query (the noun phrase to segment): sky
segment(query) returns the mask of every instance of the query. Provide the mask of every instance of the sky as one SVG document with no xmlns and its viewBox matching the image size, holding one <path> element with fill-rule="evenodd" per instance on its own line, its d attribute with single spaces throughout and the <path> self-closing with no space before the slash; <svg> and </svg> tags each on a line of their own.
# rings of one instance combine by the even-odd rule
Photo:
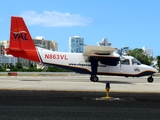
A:
<svg viewBox="0 0 160 120">
<path fill-rule="evenodd" d="M 0 40 L 9 40 L 10 20 L 11 16 L 19 16 L 23 17 L 33 39 L 37 36 L 43 36 L 47 40 L 55 40 L 58 44 L 58 51 L 64 52 L 68 51 L 68 47 L 69 37 L 76 36 L 80 36 L 84 38 L 84 43 L 88 45 L 95 45 L 103 39 L 101 38 L 107 38 L 109 42 L 111 42 L 113 46 L 120 49 L 122 47 L 129 47 L 130 49 L 141 48 L 144 46 L 148 49 L 152 49 L 154 58 L 160 54 L 160 0 L 0 0 Z"/>
</svg>

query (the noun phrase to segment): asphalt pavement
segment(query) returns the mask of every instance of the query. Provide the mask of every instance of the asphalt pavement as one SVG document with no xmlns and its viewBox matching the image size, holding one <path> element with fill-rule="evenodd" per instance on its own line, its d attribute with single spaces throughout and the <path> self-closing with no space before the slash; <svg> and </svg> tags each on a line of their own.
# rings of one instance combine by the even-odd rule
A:
<svg viewBox="0 0 160 120">
<path fill-rule="evenodd" d="M 160 82 L 159 77 L 155 77 L 155 81 L 153 83 L 149 83 L 146 81 L 146 77 L 140 78 L 130 78 L 101 76 L 100 81 L 96 83 L 89 81 L 88 76 L 33 76 L 16 76 L 12 77 L 8 76 L 2 76 L 0 79 L 0 120 L 76 120 L 100 120 L 104 119 L 111 120 L 149 120 L 160 120 Z M 109 82 L 111 86 L 109 93 L 110 98 L 106 98 L 105 84 Z"/>
<path fill-rule="evenodd" d="M 76 120 L 100 120 L 104 119 L 109 120 L 148 120 L 160 120 L 160 94 L 154 93 L 117 93 L 111 92 L 110 95 L 113 99 L 104 99 L 106 93 L 102 92 L 83 92 L 47 91 L 42 91 L 10 90 L 0 90 L 0 114 L 1 112 L 0 119 L 3 120 Z"/>
</svg>

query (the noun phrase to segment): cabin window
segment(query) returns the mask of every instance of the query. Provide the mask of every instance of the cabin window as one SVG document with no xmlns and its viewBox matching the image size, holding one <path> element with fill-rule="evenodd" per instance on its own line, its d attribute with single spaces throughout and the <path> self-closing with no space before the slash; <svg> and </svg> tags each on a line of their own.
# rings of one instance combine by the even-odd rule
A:
<svg viewBox="0 0 160 120">
<path fill-rule="evenodd" d="M 124 59 L 126 60 L 122 60 L 121 63 L 121 64 L 128 65 L 130 64 L 129 59 Z"/>
</svg>

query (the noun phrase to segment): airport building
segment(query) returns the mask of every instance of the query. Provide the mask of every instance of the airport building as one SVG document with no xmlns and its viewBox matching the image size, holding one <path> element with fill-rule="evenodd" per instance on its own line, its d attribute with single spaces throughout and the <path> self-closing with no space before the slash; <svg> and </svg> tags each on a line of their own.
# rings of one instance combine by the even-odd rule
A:
<svg viewBox="0 0 160 120">
<path fill-rule="evenodd" d="M 69 40 L 69 52 L 76 53 L 83 53 L 84 47 L 84 38 L 79 36 L 72 36 L 74 37 L 70 37 Z"/>
</svg>

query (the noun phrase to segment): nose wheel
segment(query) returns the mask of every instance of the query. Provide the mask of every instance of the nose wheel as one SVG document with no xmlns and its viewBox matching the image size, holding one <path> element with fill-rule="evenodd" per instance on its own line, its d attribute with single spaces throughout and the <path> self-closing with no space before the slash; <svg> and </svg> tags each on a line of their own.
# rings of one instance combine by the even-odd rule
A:
<svg viewBox="0 0 160 120">
<path fill-rule="evenodd" d="M 147 81 L 150 83 L 152 83 L 154 80 L 152 76 L 151 76 L 149 77 L 148 77 Z"/>
<path fill-rule="evenodd" d="M 91 75 L 90 80 L 94 82 L 98 82 L 99 80 L 99 78 L 95 75 Z"/>
</svg>

